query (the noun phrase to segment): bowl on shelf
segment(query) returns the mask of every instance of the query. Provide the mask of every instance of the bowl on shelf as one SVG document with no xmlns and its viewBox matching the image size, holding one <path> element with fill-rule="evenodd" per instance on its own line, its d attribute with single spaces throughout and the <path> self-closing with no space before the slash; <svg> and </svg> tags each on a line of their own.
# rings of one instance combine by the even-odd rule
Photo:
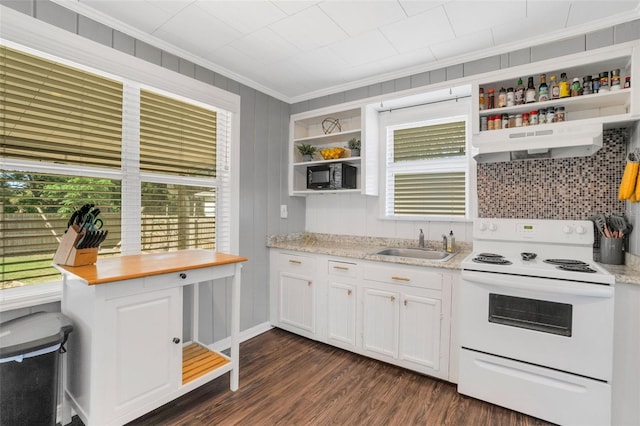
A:
<svg viewBox="0 0 640 426">
<path fill-rule="evenodd" d="M 323 149 L 319 151 L 321 155 L 325 160 L 338 159 L 343 157 L 345 153 L 345 149 L 341 147 L 331 147 L 333 148 L 329 148 Z"/>
</svg>

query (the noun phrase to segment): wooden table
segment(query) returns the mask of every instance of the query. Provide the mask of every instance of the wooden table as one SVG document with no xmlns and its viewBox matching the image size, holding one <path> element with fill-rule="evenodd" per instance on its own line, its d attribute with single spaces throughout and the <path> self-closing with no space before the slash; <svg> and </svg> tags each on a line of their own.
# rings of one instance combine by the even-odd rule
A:
<svg viewBox="0 0 640 426">
<path fill-rule="evenodd" d="M 55 265 L 63 274 L 62 312 L 74 322 L 74 331 L 67 344 L 68 353 L 63 366 L 64 381 L 63 424 L 70 423 L 72 407 L 86 425 L 124 424 L 230 371 L 230 389 L 236 391 L 239 385 L 239 336 L 241 264 L 248 258 L 203 250 L 184 250 L 173 252 L 133 255 L 101 259 L 96 264 L 76 267 Z M 198 342 L 198 284 L 202 282 L 231 278 L 230 356 L 215 352 Z M 185 344 L 183 340 L 183 287 L 193 285 L 192 341 Z"/>
</svg>

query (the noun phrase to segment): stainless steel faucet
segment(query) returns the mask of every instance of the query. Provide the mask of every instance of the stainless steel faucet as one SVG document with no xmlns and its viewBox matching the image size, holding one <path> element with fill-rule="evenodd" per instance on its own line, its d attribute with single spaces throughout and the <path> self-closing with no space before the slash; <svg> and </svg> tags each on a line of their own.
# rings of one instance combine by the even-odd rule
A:
<svg viewBox="0 0 640 426">
<path fill-rule="evenodd" d="M 423 230 L 421 228 L 420 231 L 419 236 L 419 240 L 418 244 L 419 248 L 425 248 L 425 243 Z"/>
</svg>

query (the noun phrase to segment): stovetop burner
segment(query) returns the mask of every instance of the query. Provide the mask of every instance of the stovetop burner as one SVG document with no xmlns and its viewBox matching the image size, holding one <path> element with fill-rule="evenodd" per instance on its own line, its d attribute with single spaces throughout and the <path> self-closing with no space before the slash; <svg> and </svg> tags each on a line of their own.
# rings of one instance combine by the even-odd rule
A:
<svg viewBox="0 0 640 426">
<path fill-rule="evenodd" d="M 596 273 L 597 271 L 593 269 L 586 264 L 563 264 L 565 265 L 561 265 L 557 266 L 558 269 L 575 272 L 577 272 Z"/>
<path fill-rule="evenodd" d="M 477 263 L 481 263 L 499 265 L 510 265 L 513 263 L 501 256 L 501 255 L 490 253 L 481 253 L 471 260 Z"/>
<path fill-rule="evenodd" d="M 545 259 L 544 262 L 556 265 L 574 265 L 589 266 L 586 262 L 578 260 L 570 259 Z"/>
<path fill-rule="evenodd" d="M 557 265 L 557 268 L 562 270 L 576 272 L 596 273 L 597 271 L 589 266 L 589 264 L 583 261 L 571 259 L 545 259 L 544 262 L 555 265 Z"/>
</svg>

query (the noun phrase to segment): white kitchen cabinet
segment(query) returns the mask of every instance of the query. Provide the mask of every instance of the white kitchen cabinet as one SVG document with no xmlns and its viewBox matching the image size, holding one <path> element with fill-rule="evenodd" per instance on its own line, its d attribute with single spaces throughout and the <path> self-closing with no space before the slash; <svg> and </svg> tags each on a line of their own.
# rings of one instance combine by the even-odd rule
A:
<svg viewBox="0 0 640 426">
<path fill-rule="evenodd" d="M 377 128 L 365 124 L 366 117 L 372 112 L 365 112 L 365 108 L 358 104 L 347 104 L 339 106 L 320 109 L 292 115 L 290 123 L 289 166 L 289 196 L 303 196 L 326 193 L 359 193 L 367 195 L 377 195 L 377 143 Z M 307 167 L 312 166 L 325 165 L 332 163 L 345 163 L 356 167 L 356 189 L 307 189 Z M 325 160 L 320 153 L 321 149 L 337 147 L 347 148 L 348 141 L 353 138 L 360 140 L 361 144 L 360 154 L 356 155 L 347 150 L 342 158 Z M 312 145 L 318 149 L 311 161 L 304 161 L 297 147 L 302 144 Z"/>
<path fill-rule="evenodd" d="M 373 357 L 443 379 L 449 379 L 449 346 L 451 314 L 451 280 L 442 273 L 419 267 L 395 264 L 368 263 L 363 270 L 363 302 L 364 306 L 363 335 L 363 350 Z"/>
<path fill-rule="evenodd" d="M 175 252 L 111 257 L 98 260 L 97 264 L 75 267 L 55 265 L 63 274 L 62 312 L 73 321 L 74 332 L 67 342 L 67 354 L 63 368 L 64 373 L 63 424 L 71 422 L 71 407 L 87 426 L 124 424 L 230 371 L 230 388 L 237 391 L 239 384 L 239 341 L 240 263 L 247 258 L 202 250 L 184 250 Z M 198 283 L 213 280 L 223 283 L 231 276 L 231 347 L 230 356 L 215 352 L 198 342 L 197 308 L 192 319 L 193 342 L 183 342 L 183 286 L 193 285 L 193 306 L 198 306 Z"/>
<path fill-rule="evenodd" d="M 441 293 L 433 290 L 396 285 L 393 290 L 388 290 L 384 284 L 365 281 L 363 292 L 364 317 L 363 326 L 363 350 L 366 355 L 434 376 L 448 379 L 448 339 L 443 342 L 442 333 L 448 333 L 448 321 L 443 321 Z"/>
<path fill-rule="evenodd" d="M 182 320 L 181 288 L 171 288 L 107 300 L 104 306 L 104 336 L 110 336 L 108 344 L 114 357 L 105 357 L 103 369 L 113 373 L 106 376 L 105 389 L 109 391 L 101 404 L 110 417 L 120 417 L 139 406 L 149 404 L 181 385 Z"/>
<path fill-rule="evenodd" d="M 363 290 L 363 310 L 364 316 L 362 328 L 363 330 L 363 347 L 364 353 L 378 359 L 385 359 L 392 362 L 399 357 L 398 356 L 399 293 L 379 288 L 369 288 L 365 287 Z"/>
<path fill-rule="evenodd" d="M 638 42 L 629 42 L 618 45 L 547 60 L 488 73 L 472 85 L 472 134 L 472 145 L 478 149 L 477 161 L 505 161 L 536 156 L 565 157 L 591 155 L 602 147 L 602 128 L 623 127 L 640 118 L 640 100 L 636 83 L 640 78 L 640 48 Z M 540 74 L 546 74 L 548 85 L 551 75 L 555 75 L 559 81 L 561 73 L 565 72 L 570 82 L 576 76 L 582 85 L 583 76 L 593 76 L 605 71 L 609 73 L 615 69 L 620 69 L 621 89 L 507 107 L 497 107 L 498 93 L 501 88 L 516 88 L 518 78 L 522 78 L 526 88 L 528 76 L 533 76 L 536 89 L 539 85 Z M 564 107 L 566 121 L 494 130 L 481 130 L 481 120 L 502 115 L 516 115 L 549 108 Z M 495 90 L 496 108 L 479 110 L 479 89 L 483 89 L 487 98 L 489 89 Z M 623 88 L 626 75 L 631 78 L 631 88 Z"/>
<path fill-rule="evenodd" d="M 276 252 L 271 251 L 271 263 L 273 275 L 271 282 L 275 287 L 271 293 L 272 310 L 271 314 L 272 324 L 289 331 L 314 339 L 316 335 L 316 314 L 317 304 L 316 289 L 317 285 L 314 275 L 316 268 L 316 260 L 311 256 L 305 256 L 297 254 Z"/>
<path fill-rule="evenodd" d="M 327 338 L 328 343 L 349 350 L 355 350 L 357 347 L 357 299 L 358 265 L 354 263 L 341 261 L 330 260 L 328 263 Z"/>
<path fill-rule="evenodd" d="M 399 331 L 399 359 L 426 369 L 431 372 L 438 372 L 440 368 L 441 333 L 442 302 L 439 298 L 429 297 L 423 297 L 411 294 L 403 294 L 401 299 Z"/>
</svg>

